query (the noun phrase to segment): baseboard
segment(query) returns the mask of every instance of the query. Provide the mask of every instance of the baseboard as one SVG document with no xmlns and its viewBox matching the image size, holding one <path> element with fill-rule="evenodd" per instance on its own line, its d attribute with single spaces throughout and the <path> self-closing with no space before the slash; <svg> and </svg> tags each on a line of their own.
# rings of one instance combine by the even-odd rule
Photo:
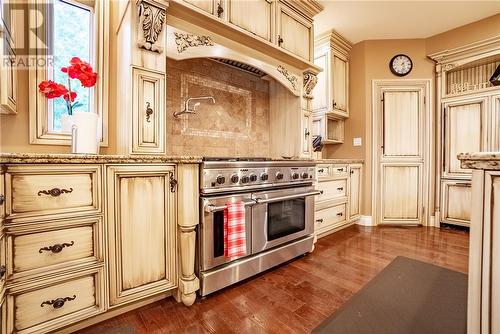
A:
<svg viewBox="0 0 500 334">
<path fill-rule="evenodd" d="M 376 226 L 373 224 L 372 217 L 373 216 L 361 216 L 359 220 L 355 223 L 358 225 L 365 226 Z"/>
</svg>

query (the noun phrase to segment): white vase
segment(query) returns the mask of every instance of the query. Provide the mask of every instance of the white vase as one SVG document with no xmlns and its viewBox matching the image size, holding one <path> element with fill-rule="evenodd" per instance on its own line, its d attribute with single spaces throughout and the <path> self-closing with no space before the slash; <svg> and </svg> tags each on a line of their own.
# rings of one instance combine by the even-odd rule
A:
<svg viewBox="0 0 500 334">
<path fill-rule="evenodd" d="M 61 119 L 62 131 L 67 133 L 70 132 L 72 137 L 71 146 L 72 153 L 77 154 L 98 154 L 99 150 L 99 142 L 100 142 L 98 130 L 99 118 L 96 113 L 86 112 L 74 112 L 73 115 L 64 115 Z"/>
</svg>

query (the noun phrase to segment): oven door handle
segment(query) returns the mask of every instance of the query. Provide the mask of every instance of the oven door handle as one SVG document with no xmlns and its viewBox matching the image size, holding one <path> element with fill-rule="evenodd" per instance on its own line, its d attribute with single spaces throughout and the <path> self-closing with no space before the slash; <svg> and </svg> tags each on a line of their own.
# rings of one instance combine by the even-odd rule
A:
<svg viewBox="0 0 500 334">
<path fill-rule="evenodd" d="M 216 212 L 217 211 L 221 211 L 227 209 L 227 205 L 217 206 L 213 204 L 209 204 L 205 206 L 205 212 L 210 213 Z M 251 201 L 245 201 L 244 204 L 245 206 L 249 206 L 257 204 L 257 201 L 253 200 L 249 200 Z"/>
<path fill-rule="evenodd" d="M 318 195 L 322 193 L 319 191 L 312 191 L 314 192 L 303 193 L 285 196 L 272 198 L 271 199 L 257 198 L 255 200 L 257 204 L 263 204 L 267 203 L 293 199 Z"/>
</svg>

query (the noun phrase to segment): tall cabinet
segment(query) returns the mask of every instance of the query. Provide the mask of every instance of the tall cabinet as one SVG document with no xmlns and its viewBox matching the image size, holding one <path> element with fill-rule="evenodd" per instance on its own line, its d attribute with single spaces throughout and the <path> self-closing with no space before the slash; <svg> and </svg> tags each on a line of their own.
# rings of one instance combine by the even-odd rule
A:
<svg viewBox="0 0 500 334">
<path fill-rule="evenodd" d="M 349 54 L 352 44 L 336 32 L 332 30 L 316 38 L 315 43 L 315 55 L 314 64 L 324 69 L 318 76 L 318 83 L 313 91 L 314 99 L 312 105 L 313 115 L 313 135 L 322 137 L 323 144 L 336 144 L 343 143 L 344 139 L 344 120 L 349 117 Z"/>
<path fill-rule="evenodd" d="M 471 213 L 471 188 L 472 170 L 462 167 L 457 157 L 458 153 L 471 152 L 498 151 L 500 147 L 499 135 L 500 131 L 500 86 L 494 86 L 488 81 L 496 69 L 500 64 L 500 38 L 490 39 L 454 50 L 449 50 L 428 56 L 436 61 L 437 91 L 438 95 L 436 107 L 440 111 L 439 124 L 439 133 L 437 140 L 439 173 L 436 182 L 436 216 L 443 223 L 470 227 Z"/>
</svg>

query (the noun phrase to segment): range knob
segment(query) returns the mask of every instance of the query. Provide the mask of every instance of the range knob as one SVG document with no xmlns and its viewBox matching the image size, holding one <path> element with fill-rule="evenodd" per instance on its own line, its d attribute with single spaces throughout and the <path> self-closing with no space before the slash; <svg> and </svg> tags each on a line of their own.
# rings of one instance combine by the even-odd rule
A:
<svg viewBox="0 0 500 334">
<path fill-rule="evenodd" d="M 239 180 L 239 178 L 237 174 L 232 174 L 230 180 L 231 178 L 231 182 L 233 183 L 237 183 Z"/>
<path fill-rule="evenodd" d="M 267 173 L 263 173 L 260 175 L 260 179 L 263 181 L 267 181 L 269 178 L 268 174 Z"/>
<path fill-rule="evenodd" d="M 249 181 L 249 177 L 247 175 L 243 175 L 241 178 L 241 182 L 244 183 L 248 183 Z"/>
<path fill-rule="evenodd" d="M 299 173 L 294 172 L 292 175 L 292 179 L 296 180 L 297 179 L 299 178 Z"/>
<path fill-rule="evenodd" d="M 306 179 L 310 176 L 309 175 L 307 172 L 303 172 L 305 173 L 302 173 L 301 177 L 304 179 Z"/>
<path fill-rule="evenodd" d="M 220 175 L 218 175 L 216 179 L 217 184 L 221 185 L 225 183 L 226 180 L 224 176 Z"/>
<path fill-rule="evenodd" d="M 257 175 L 253 174 L 250 174 L 250 181 L 253 182 L 257 181 L 258 178 Z"/>
<path fill-rule="evenodd" d="M 276 179 L 278 180 L 282 180 L 284 176 L 282 172 L 277 172 L 276 175 Z"/>
</svg>

